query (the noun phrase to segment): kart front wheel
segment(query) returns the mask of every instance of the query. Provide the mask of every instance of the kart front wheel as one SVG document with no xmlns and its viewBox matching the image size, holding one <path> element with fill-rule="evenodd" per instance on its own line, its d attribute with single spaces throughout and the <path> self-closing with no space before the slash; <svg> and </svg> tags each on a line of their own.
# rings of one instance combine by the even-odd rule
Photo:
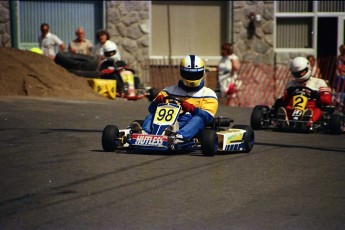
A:
<svg viewBox="0 0 345 230">
<path fill-rule="evenodd" d="M 267 106 L 262 105 L 258 105 L 256 106 L 255 106 L 252 112 L 251 117 L 251 127 L 255 130 L 259 130 L 267 127 L 266 122 L 265 120 L 267 116 L 265 116 L 269 110 L 269 107 Z"/>
<path fill-rule="evenodd" d="M 331 119 L 330 117 L 329 128 L 331 130 L 329 130 L 331 134 L 337 134 L 337 135 L 341 134 L 344 127 L 344 119 L 342 115 L 338 114 L 332 114 Z"/>
<path fill-rule="evenodd" d="M 243 141 L 244 139 L 245 148 L 246 148 L 244 152 L 249 153 L 252 149 L 254 145 L 255 137 L 253 129 L 250 126 L 246 125 L 234 125 L 233 128 L 236 129 L 242 129 L 246 131 L 245 135 Z"/>
<path fill-rule="evenodd" d="M 205 156 L 213 156 L 217 153 L 218 147 L 218 138 L 217 134 L 215 130 L 207 129 L 205 129 L 202 138 L 202 142 L 201 146 L 202 154 Z"/>
<path fill-rule="evenodd" d="M 108 125 L 103 129 L 102 138 L 102 146 L 104 151 L 109 152 L 113 152 L 117 149 L 119 142 L 118 137 L 119 139 L 119 130 L 117 126 L 113 125 Z"/>
</svg>

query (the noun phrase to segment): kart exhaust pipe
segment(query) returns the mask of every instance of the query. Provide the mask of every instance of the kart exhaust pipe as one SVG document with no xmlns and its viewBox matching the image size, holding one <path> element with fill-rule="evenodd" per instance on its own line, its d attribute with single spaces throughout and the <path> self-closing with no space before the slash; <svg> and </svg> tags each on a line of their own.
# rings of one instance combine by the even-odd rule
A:
<svg viewBox="0 0 345 230">
<path fill-rule="evenodd" d="M 234 120 L 230 118 L 218 117 L 216 118 L 214 118 L 213 123 L 213 127 L 229 127 L 232 121 L 233 123 L 234 121 Z"/>
</svg>

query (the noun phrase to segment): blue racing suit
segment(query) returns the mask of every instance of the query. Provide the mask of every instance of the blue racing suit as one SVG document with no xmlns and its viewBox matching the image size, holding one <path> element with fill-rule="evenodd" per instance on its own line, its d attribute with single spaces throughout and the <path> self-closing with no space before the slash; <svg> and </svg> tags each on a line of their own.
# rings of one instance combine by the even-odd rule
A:
<svg viewBox="0 0 345 230">
<path fill-rule="evenodd" d="M 216 113 L 218 108 L 218 99 L 214 91 L 204 86 L 204 81 L 197 87 L 188 87 L 183 84 L 181 80 L 175 85 L 171 86 L 164 89 L 159 93 L 157 97 L 160 95 L 166 96 L 170 95 L 176 97 L 193 105 L 196 107 L 193 114 L 189 113 L 181 113 L 178 119 L 179 125 L 179 131 L 177 131 L 177 134 L 181 134 L 184 138 L 190 139 L 196 136 L 200 132 L 204 129 L 205 125 L 209 124 L 212 120 Z M 157 102 L 153 100 L 150 105 L 148 109 L 150 114 L 146 118 L 143 124 L 142 128 L 146 133 L 151 133 L 152 123 L 157 106 Z"/>
</svg>

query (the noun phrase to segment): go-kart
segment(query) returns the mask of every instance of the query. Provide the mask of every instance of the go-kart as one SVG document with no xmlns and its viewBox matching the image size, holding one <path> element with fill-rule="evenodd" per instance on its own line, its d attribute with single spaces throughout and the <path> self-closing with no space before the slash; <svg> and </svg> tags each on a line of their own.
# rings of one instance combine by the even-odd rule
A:
<svg viewBox="0 0 345 230">
<path fill-rule="evenodd" d="M 305 132 L 327 131 L 333 134 L 342 134 L 345 130 L 344 122 L 345 120 L 344 115 L 336 112 L 336 106 L 325 106 L 321 107 L 322 112 L 322 116 L 320 120 L 308 125 L 309 119 L 303 116 L 308 101 L 311 100 L 316 99 L 320 96 L 318 91 L 316 91 L 304 86 L 288 87 L 288 93 L 293 97 L 292 112 L 291 117 L 286 121 L 285 117 L 280 117 L 277 113 L 278 107 L 283 105 L 281 103 L 277 103 L 271 107 L 264 105 L 258 105 L 254 107 L 251 116 L 251 127 L 255 130 L 266 129 L 271 128 L 280 131 Z"/>
<path fill-rule="evenodd" d="M 140 82 L 140 78 L 136 75 L 134 70 L 129 68 L 127 64 L 123 61 L 116 61 L 114 64 L 114 60 L 110 59 L 106 59 L 101 65 L 101 70 L 98 78 L 105 79 L 113 79 L 117 81 L 116 97 L 120 98 L 124 98 L 128 100 L 136 100 L 146 98 L 151 101 L 157 96 L 158 92 L 155 88 L 151 87 L 143 87 Z"/>
<path fill-rule="evenodd" d="M 130 126 L 124 129 L 120 129 L 115 125 L 108 125 L 103 129 L 102 138 L 102 146 L 104 151 L 111 152 L 122 149 L 129 150 L 144 150 L 160 152 L 163 151 L 180 151 L 184 152 L 201 150 L 202 154 L 206 156 L 213 156 L 219 152 L 244 152 L 249 153 L 252 149 L 254 145 L 254 132 L 250 126 L 246 125 L 235 125 L 231 128 L 227 128 L 233 120 L 229 118 L 219 117 L 214 118 L 212 122 L 206 126 L 203 132 L 190 139 L 182 139 L 173 134 L 171 135 L 165 132 L 166 128 L 170 126 L 178 127 L 178 117 L 183 112 L 180 104 L 182 101 L 178 98 L 167 96 L 165 102 L 157 105 L 152 124 L 152 133 L 148 134 L 134 133 Z M 142 123 L 142 120 L 137 120 L 137 122 Z"/>
<path fill-rule="evenodd" d="M 143 87 L 140 85 L 140 81 L 138 77 L 135 77 L 131 71 L 125 70 L 120 73 L 121 78 L 122 76 L 123 82 L 123 87 L 119 90 L 116 93 L 116 97 L 120 98 L 124 98 L 128 100 L 138 100 L 143 98 L 147 98 L 150 101 L 154 100 L 157 95 L 158 95 L 158 91 L 155 88 L 151 87 Z"/>
</svg>

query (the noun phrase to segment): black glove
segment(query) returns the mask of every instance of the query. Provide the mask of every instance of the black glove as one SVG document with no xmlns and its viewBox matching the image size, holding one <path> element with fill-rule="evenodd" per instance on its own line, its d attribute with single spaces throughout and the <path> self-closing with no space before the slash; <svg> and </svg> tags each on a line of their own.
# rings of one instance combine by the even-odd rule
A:
<svg viewBox="0 0 345 230">
<path fill-rule="evenodd" d="M 294 92 L 295 91 L 295 87 L 290 87 L 286 89 L 287 93 L 287 94 L 291 96 Z"/>
<path fill-rule="evenodd" d="M 317 91 L 313 90 L 312 92 L 311 90 L 311 98 L 316 99 L 318 100 L 320 97 L 320 93 Z"/>
</svg>

